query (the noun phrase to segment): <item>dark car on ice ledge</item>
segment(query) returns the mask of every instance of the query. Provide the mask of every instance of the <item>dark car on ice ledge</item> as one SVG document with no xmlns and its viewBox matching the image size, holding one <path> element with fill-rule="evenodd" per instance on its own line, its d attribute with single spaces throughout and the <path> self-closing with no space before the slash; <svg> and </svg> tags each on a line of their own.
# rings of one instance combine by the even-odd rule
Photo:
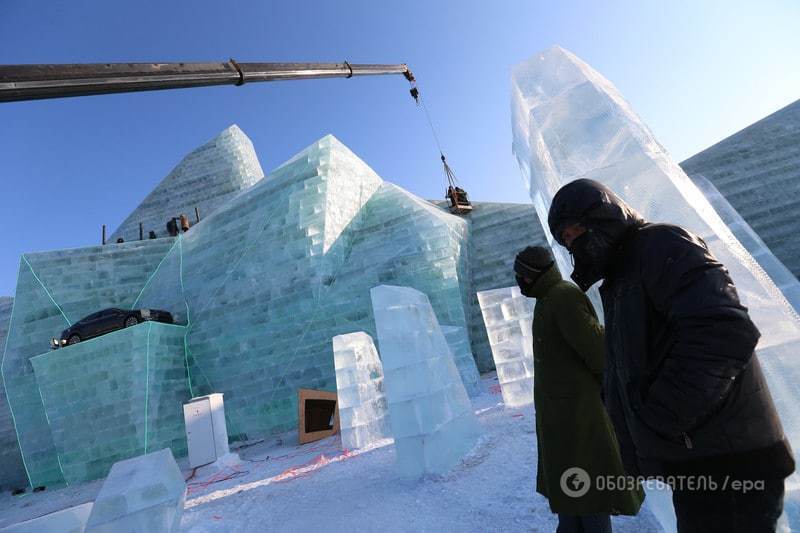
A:
<svg viewBox="0 0 800 533">
<path fill-rule="evenodd" d="M 171 313 L 162 310 L 148 309 L 130 310 L 115 308 L 109 308 L 89 315 L 72 325 L 61 333 L 60 338 L 51 340 L 51 347 L 54 349 L 73 344 L 124 328 L 134 326 L 145 321 L 155 321 L 170 324 L 174 323 Z"/>
</svg>

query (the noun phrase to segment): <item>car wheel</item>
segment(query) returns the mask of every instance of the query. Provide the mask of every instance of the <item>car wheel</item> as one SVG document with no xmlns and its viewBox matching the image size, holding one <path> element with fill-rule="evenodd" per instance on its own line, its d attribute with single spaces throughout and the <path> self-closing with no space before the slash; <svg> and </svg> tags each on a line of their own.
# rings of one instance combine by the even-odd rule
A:
<svg viewBox="0 0 800 533">
<path fill-rule="evenodd" d="M 129 327 L 134 326 L 138 324 L 138 319 L 134 316 L 130 316 L 125 320 L 124 325 L 124 327 Z"/>
<path fill-rule="evenodd" d="M 76 334 L 69 336 L 67 344 L 69 345 L 73 345 L 78 343 L 81 341 L 80 337 Z"/>
</svg>

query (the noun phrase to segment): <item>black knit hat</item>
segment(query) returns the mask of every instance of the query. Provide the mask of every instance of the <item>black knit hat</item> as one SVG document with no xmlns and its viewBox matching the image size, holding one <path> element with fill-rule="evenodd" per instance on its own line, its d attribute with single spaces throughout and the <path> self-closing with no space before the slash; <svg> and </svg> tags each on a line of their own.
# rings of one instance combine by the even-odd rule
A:
<svg viewBox="0 0 800 533">
<path fill-rule="evenodd" d="M 514 264 L 514 270 L 517 275 L 530 279 L 536 279 L 553 265 L 554 261 L 552 254 L 549 248 L 540 246 L 533 247 L 529 246 L 517 254 Z"/>
</svg>

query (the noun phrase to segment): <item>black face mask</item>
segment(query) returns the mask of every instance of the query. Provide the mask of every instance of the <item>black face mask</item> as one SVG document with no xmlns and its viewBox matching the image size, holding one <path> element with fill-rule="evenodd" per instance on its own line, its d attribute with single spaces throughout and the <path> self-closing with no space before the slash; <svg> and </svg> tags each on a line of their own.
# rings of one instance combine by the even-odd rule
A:
<svg viewBox="0 0 800 533">
<path fill-rule="evenodd" d="M 516 274 L 516 282 L 519 287 L 522 294 L 527 297 L 534 297 L 533 292 L 533 288 L 536 283 L 536 279 L 528 282 L 522 277 Z"/>
<path fill-rule="evenodd" d="M 574 261 L 574 267 L 571 277 L 580 288 L 585 292 L 595 283 L 604 277 L 613 252 L 613 244 L 608 236 L 601 232 L 590 229 L 572 241 L 569 249 Z"/>
</svg>

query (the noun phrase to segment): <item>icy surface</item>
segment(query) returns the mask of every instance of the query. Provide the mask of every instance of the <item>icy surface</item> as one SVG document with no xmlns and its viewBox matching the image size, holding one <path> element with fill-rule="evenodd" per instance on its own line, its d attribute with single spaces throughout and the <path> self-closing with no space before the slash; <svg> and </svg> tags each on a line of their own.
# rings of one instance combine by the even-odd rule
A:
<svg viewBox="0 0 800 533">
<path fill-rule="evenodd" d="M 412 288 L 383 285 L 371 289 L 371 295 L 386 385 L 386 390 L 399 470 L 404 476 L 414 477 L 429 473 L 442 474 L 455 466 L 474 445 L 480 433 L 479 426 L 449 347 L 441 330 L 428 298 L 425 294 Z"/>
<path fill-rule="evenodd" d="M 478 292 L 478 298 L 489 338 L 504 402 L 508 407 L 519 407 L 533 402 L 533 352 L 532 327 L 534 300 L 521 295 L 518 286 Z"/>
<path fill-rule="evenodd" d="M 473 355 L 470 348 L 469 338 L 464 327 L 440 325 L 441 330 L 444 335 L 454 357 L 454 361 L 459 371 L 462 381 L 467 392 L 470 397 L 477 396 L 480 392 L 480 378 Z"/>
<path fill-rule="evenodd" d="M 365 331 L 335 336 L 332 341 L 335 364 L 342 446 L 345 449 L 359 449 L 391 437 L 387 402 L 384 390 L 384 379 L 382 365 L 372 339 Z"/>
<path fill-rule="evenodd" d="M 115 463 L 97 496 L 86 527 L 86 533 L 109 533 L 125 531 L 145 531 L 153 533 L 178 532 L 186 496 L 186 485 L 182 474 L 169 449 L 163 449 L 156 452 Z"/>
<path fill-rule="evenodd" d="M 742 300 L 762 333 L 759 350 L 763 367 L 789 439 L 796 451 L 800 442 L 800 413 L 796 409 L 800 396 L 800 369 L 796 356 L 800 348 L 800 323 L 798 317 L 775 284 L 736 238 L 701 192 L 670 157 L 612 84 L 571 53 L 559 47 L 553 47 L 516 66 L 512 74 L 512 110 L 513 148 L 539 217 L 545 220 L 552 197 L 561 186 L 578 178 L 590 178 L 606 184 L 650 221 L 680 224 L 704 239 L 715 255 L 729 270 Z M 553 246 L 560 267 L 571 272 L 564 248 Z"/>
<path fill-rule="evenodd" d="M 533 405 L 512 412 L 501 406 L 499 392 L 489 393 L 498 382 L 491 372 L 482 376 L 482 394 L 471 400 L 484 432 L 476 447 L 461 464 L 446 475 L 417 480 L 403 480 L 395 466 L 395 450 L 390 440 L 372 449 L 343 452 L 337 435 L 311 445 L 297 445 L 288 433 L 239 450 L 245 462 L 237 468 L 228 470 L 216 477 L 198 475 L 188 482 L 188 494 L 179 530 L 192 533 L 238 533 L 319 531 L 322 517 L 325 532 L 377 531 L 389 533 L 414 531 L 483 533 L 491 530 L 512 533 L 555 532 L 557 519 L 550 511 L 546 499 L 534 491 L 537 456 Z M 94 499 L 100 487 L 99 481 L 17 497 L 0 493 L 0 527 Z M 658 533 L 660 529 L 647 509 L 643 508 L 637 517 L 612 517 L 614 533 Z M 192 474 L 185 461 L 180 461 L 185 478 Z M 309 502 L 321 512 L 310 512 Z"/>
</svg>

